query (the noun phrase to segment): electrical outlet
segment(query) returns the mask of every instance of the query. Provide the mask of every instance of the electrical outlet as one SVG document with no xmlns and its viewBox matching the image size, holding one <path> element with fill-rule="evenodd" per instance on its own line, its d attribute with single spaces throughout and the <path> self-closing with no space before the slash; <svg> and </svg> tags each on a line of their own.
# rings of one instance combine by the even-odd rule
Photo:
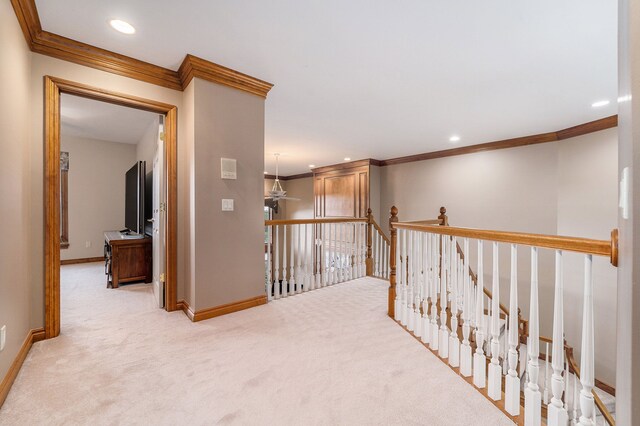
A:
<svg viewBox="0 0 640 426">
<path fill-rule="evenodd" d="M 91 246 L 91 241 L 87 241 L 86 240 L 85 245 L 86 248 L 90 248 Z"/>
<path fill-rule="evenodd" d="M 0 329 L 0 351 L 4 350 L 6 342 L 6 325 L 3 325 Z"/>
</svg>

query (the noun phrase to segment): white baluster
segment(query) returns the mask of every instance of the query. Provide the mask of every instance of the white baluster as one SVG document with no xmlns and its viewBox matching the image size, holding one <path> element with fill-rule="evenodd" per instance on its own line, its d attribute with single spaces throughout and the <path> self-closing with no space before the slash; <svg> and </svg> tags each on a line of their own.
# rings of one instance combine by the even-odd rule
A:
<svg viewBox="0 0 640 426">
<path fill-rule="evenodd" d="M 302 224 L 298 224 L 296 228 L 297 230 L 297 250 L 296 255 L 297 259 L 296 278 L 297 286 L 295 289 L 295 293 L 302 293 L 302 287 L 304 283 L 304 275 L 302 267 L 302 239 L 303 237 L 301 232 L 302 228 Z"/>
<path fill-rule="evenodd" d="M 275 225 L 275 245 L 274 254 L 275 258 L 274 267 L 275 265 L 274 282 L 273 284 L 274 288 L 274 298 L 279 300 L 280 296 L 280 284 L 279 277 L 280 273 L 279 250 L 279 225 Z"/>
<path fill-rule="evenodd" d="M 319 239 L 317 234 L 315 240 L 314 253 L 316 257 L 316 265 L 315 288 L 319 288 L 323 286 L 326 279 L 326 275 L 324 267 L 326 260 L 325 245 L 326 237 L 326 225 L 322 223 L 315 226 L 316 232 L 320 233 L 319 234 Z"/>
<path fill-rule="evenodd" d="M 458 302 L 459 284 L 458 280 L 459 264 L 459 257 L 457 251 L 457 241 L 456 237 L 452 237 L 450 241 L 450 255 L 451 275 L 451 305 L 450 309 L 451 313 L 451 329 L 449 339 L 449 364 L 453 367 L 459 367 L 459 356 L 460 344 L 457 333 L 458 331 Z"/>
<path fill-rule="evenodd" d="M 296 274 L 294 253 L 296 248 L 296 243 L 294 230 L 296 229 L 295 225 L 291 225 L 291 231 L 290 240 L 291 244 L 290 251 L 290 266 L 289 295 L 295 294 Z"/>
<path fill-rule="evenodd" d="M 394 303 L 394 318 L 396 321 L 400 321 L 402 316 L 401 311 L 401 305 L 402 283 L 401 270 L 402 266 L 401 261 L 401 230 L 396 231 L 396 247 L 395 251 L 396 263 L 396 295 Z"/>
<path fill-rule="evenodd" d="M 271 237 L 272 239 L 271 230 L 272 226 L 267 226 L 267 273 L 266 278 L 267 284 L 266 288 L 268 300 L 269 301 L 273 300 L 272 294 L 272 290 L 273 286 L 272 277 L 273 272 L 272 269 L 272 257 L 271 259 L 272 253 L 272 244 Z"/>
<path fill-rule="evenodd" d="M 309 256 L 310 251 L 308 245 L 310 240 L 308 234 L 308 228 L 307 224 L 304 224 L 304 241 L 303 246 L 304 244 L 303 265 L 303 278 L 302 291 L 307 291 L 311 289 L 310 283 L 311 281 L 310 277 L 309 264 L 310 263 Z"/>
<path fill-rule="evenodd" d="M 402 305 L 401 309 L 402 309 L 401 323 L 406 326 L 408 322 L 407 302 L 408 298 L 408 291 L 407 268 L 407 230 L 402 230 L 402 259 L 400 267 L 401 267 L 401 273 L 403 285 Z"/>
<path fill-rule="evenodd" d="M 507 357 L 508 363 L 508 373 L 505 379 L 505 408 L 508 413 L 514 416 L 520 415 L 520 379 L 517 373 L 517 367 L 519 355 L 517 349 L 519 337 L 518 329 L 517 272 L 517 245 L 511 244 L 511 268 L 509 318 L 508 349 Z"/>
<path fill-rule="evenodd" d="M 408 276 L 408 290 L 407 307 L 406 305 L 408 319 L 407 320 L 407 328 L 410 332 L 414 330 L 415 317 L 413 314 L 413 306 L 415 286 L 414 279 L 413 271 L 414 261 L 413 242 L 415 231 L 409 231 L 407 244 L 408 250 L 407 256 Z"/>
<path fill-rule="evenodd" d="M 499 258 L 498 243 L 493 241 L 493 276 L 492 287 L 491 310 L 491 362 L 489 366 L 488 377 L 488 396 L 494 400 L 501 400 L 501 381 L 502 377 L 500 364 L 499 363 L 500 343 L 499 339 L 500 335 L 500 319 L 499 296 Z"/>
<path fill-rule="evenodd" d="M 592 393 L 594 385 L 594 314 L 592 267 L 592 255 L 585 255 L 584 271 L 585 269 L 584 288 L 583 318 L 580 371 L 581 375 L 580 380 L 582 387 L 580 394 L 580 404 L 581 414 L 579 422 L 582 426 L 592 425 L 594 424 L 592 420 L 595 415 L 594 399 Z"/>
<path fill-rule="evenodd" d="M 334 269 L 335 264 L 334 260 L 335 254 L 335 223 L 328 223 L 329 233 L 329 251 L 328 274 L 328 280 L 327 285 L 333 285 L 335 281 L 335 267 Z"/>
<path fill-rule="evenodd" d="M 428 314 L 429 310 L 430 282 L 431 277 L 430 272 L 431 267 L 430 262 L 430 234 L 422 233 L 422 241 L 421 239 L 422 246 L 423 268 L 423 278 L 424 292 L 422 309 L 423 309 L 422 317 L 421 321 L 422 325 L 422 342 L 426 344 L 430 343 L 431 331 L 431 326 L 430 319 Z"/>
<path fill-rule="evenodd" d="M 535 247 L 531 247 L 531 281 L 530 304 L 529 327 L 529 338 L 527 347 L 529 360 L 528 367 L 529 382 L 525 390 L 525 426 L 537 426 L 541 425 L 541 395 L 538 384 L 539 370 L 539 316 L 538 293 L 538 249 Z"/>
<path fill-rule="evenodd" d="M 355 240 L 355 230 L 356 224 L 349 224 L 348 228 L 350 237 L 349 240 L 349 257 L 350 271 L 349 269 L 350 279 L 352 280 L 357 278 L 356 273 L 356 258 L 355 251 L 356 247 Z"/>
<path fill-rule="evenodd" d="M 577 376 L 574 371 L 574 373 L 572 376 L 573 389 L 572 400 L 572 425 L 578 425 L 579 423 L 578 409 L 579 399 L 578 385 Z"/>
<path fill-rule="evenodd" d="M 447 320 L 447 314 L 446 310 L 448 301 L 448 289 L 450 289 L 450 277 L 449 246 L 448 241 L 450 237 L 442 235 L 441 258 L 442 263 L 441 276 L 441 289 L 440 298 L 441 310 L 440 317 L 439 350 L 439 356 L 442 358 L 448 358 L 449 341 L 449 332 L 446 324 Z"/>
<path fill-rule="evenodd" d="M 360 240 L 360 223 L 356 223 L 355 226 L 354 236 L 355 252 L 355 274 L 356 278 L 361 278 L 361 270 L 360 255 L 361 251 Z"/>
<path fill-rule="evenodd" d="M 420 311 L 420 308 L 422 304 L 423 293 L 421 283 L 421 260 L 422 262 L 421 244 L 422 232 L 414 232 L 414 256 L 415 262 L 413 270 L 414 274 L 415 289 L 414 319 L 414 334 L 417 338 L 422 336 L 422 319 Z"/>
<path fill-rule="evenodd" d="M 287 225 L 283 225 L 283 268 L 281 290 L 281 296 L 285 298 L 288 294 L 288 283 L 287 276 L 288 272 L 287 261 Z"/>
<path fill-rule="evenodd" d="M 439 351 L 439 332 L 437 307 L 438 297 L 440 290 L 440 257 L 439 241 L 442 239 L 437 235 L 431 235 L 432 251 L 433 278 L 432 282 L 431 305 L 431 315 L 430 319 L 431 323 L 431 332 L 430 349 L 434 351 Z"/>
<path fill-rule="evenodd" d="M 474 369 L 473 381 L 474 385 L 479 388 L 484 388 L 486 385 L 486 357 L 483 350 L 486 333 L 485 326 L 484 301 L 484 286 L 483 282 L 484 278 L 483 267 L 483 241 L 478 240 L 477 245 L 478 256 L 477 277 L 476 304 L 476 350 L 474 356 L 474 360 L 473 371 Z"/>
<path fill-rule="evenodd" d="M 545 375 L 544 382 L 543 401 L 545 405 L 549 405 L 549 384 L 550 378 L 549 374 L 550 356 L 550 351 L 549 344 L 547 341 L 545 344 Z"/>
<path fill-rule="evenodd" d="M 555 293 L 554 304 L 553 339 L 552 346 L 552 362 L 553 374 L 551 380 L 552 399 L 548 407 L 548 426 L 555 426 L 566 425 L 568 421 L 568 414 L 562 403 L 562 397 L 564 385 L 564 381 L 562 375 L 564 360 L 563 306 L 563 278 L 562 251 L 556 249 Z"/>
<path fill-rule="evenodd" d="M 463 242 L 464 260 L 461 270 L 463 289 L 463 310 L 462 315 L 463 323 L 462 327 L 463 339 L 462 345 L 460 349 L 460 372 L 462 376 L 467 377 L 471 376 L 472 372 L 472 351 L 469 340 L 470 333 L 471 329 L 470 324 L 472 318 L 472 305 L 471 278 L 469 272 L 469 259 L 470 255 L 469 246 L 469 239 L 465 238 Z"/>
</svg>

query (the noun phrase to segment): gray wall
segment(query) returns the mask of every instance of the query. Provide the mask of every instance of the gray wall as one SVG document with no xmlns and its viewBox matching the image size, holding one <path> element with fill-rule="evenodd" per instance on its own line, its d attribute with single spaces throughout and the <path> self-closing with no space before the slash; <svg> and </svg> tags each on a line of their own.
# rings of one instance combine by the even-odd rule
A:
<svg viewBox="0 0 640 426">
<path fill-rule="evenodd" d="M 263 199 L 264 129 L 264 98 L 198 79 L 194 79 L 195 105 L 195 132 L 194 136 L 195 176 L 195 254 L 195 295 L 189 302 L 193 309 L 200 310 L 254 297 L 264 295 Z M 221 157 L 237 159 L 237 180 L 221 180 Z M 234 199 L 234 212 L 221 212 L 221 201 L 224 197 Z"/>
<path fill-rule="evenodd" d="M 627 166 L 630 171 L 630 209 L 628 218 L 618 217 L 620 233 L 620 253 L 618 283 L 618 309 L 617 314 L 618 362 L 616 404 L 616 421 L 622 425 L 640 425 L 640 338 L 639 334 L 640 316 L 640 224 L 637 217 L 640 212 L 640 48 L 640 1 L 620 0 L 618 9 L 619 13 L 619 37 L 618 54 L 619 96 L 635 95 L 630 102 L 619 103 L 619 124 L 620 140 L 618 177 Z"/>
<path fill-rule="evenodd" d="M 0 379 L 4 377 L 20 348 L 30 329 L 30 318 L 31 290 L 30 286 L 32 257 L 30 252 L 32 229 L 40 224 L 31 214 L 30 183 L 32 179 L 29 161 L 30 118 L 30 76 L 31 56 L 9 1 L 0 2 L 0 94 L 0 130 L 2 128 L 0 165 L 0 229 L 2 236 L 0 247 L 0 326 L 7 325 L 7 336 L 6 347 L 0 354 Z"/>
<path fill-rule="evenodd" d="M 73 259 L 103 256 L 104 231 L 124 229 L 125 211 L 125 173 L 136 163 L 136 145 L 68 136 L 63 133 L 61 137 L 61 150 L 69 152 L 70 162 L 68 177 L 69 209 L 68 213 L 69 225 L 69 248 L 61 250 L 61 259 Z M 86 247 L 86 242 L 90 242 L 90 247 Z"/>
<path fill-rule="evenodd" d="M 617 226 L 616 208 L 617 204 L 617 130 L 610 129 L 564 141 L 409 163 L 381 168 L 381 210 L 387 214 L 391 205 L 398 206 L 400 221 L 437 218 L 439 206 L 447 206 L 451 226 L 465 227 L 608 239 L 610 230 Z M 596 377 L 613 385 L 615 377 L 615 319 L 612 313 L 616 311 L 615 291 L 616 269 L 603 258 L 594 258 L 594 269 L 596 308 Z M 582 257 L 567 253 L 565 257 L 565 329 L 568 341 L 579 354 L 582 317 Z M 540 260 L 540 308 L 541 334 L 550 338 L 552 327 L 554 267 L 553 254 L 550 250 L 542 250 Z M 529 250 L 523 246 L 519 250 L 519 303 L 528 317 L 529 295 Z M 509 275 L 509 246 L 501 244 L 501 300 L 508 305 Z M 485 272 L 491 272 L 491 252 L 485 255 Z M 475 253 L 471 252 L 471 265 L 475 264 Z M 486 275 L 485 285 L 490 286 L 490 276 Z"/>
</svg>

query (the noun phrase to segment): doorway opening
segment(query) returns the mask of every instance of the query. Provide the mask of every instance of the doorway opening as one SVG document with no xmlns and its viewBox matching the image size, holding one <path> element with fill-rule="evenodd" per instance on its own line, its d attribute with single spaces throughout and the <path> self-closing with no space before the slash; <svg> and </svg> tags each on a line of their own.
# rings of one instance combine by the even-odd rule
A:
<svg viewBox="0 0 640 426">
<path fill-rule="evenodd" d="M 177 253 L 176 204 L 177 169 L 176 146 L 176 106 L 104 90 L 50 77 L 45 78 L 45 337 L 50 338 L 60 334 L 61 264 L 76 264 L 65 272 L 73 282 L 73 273 L 81 272 L 95 280 L 104 266 L 104 288 L 112 286 L 114 293 L 123 284 L 135 282 L 152 284 L 139 286 L 143 293 L 153 291 L 155 306 L 171 311 L 176 310 L 176 257 Z"/>
</svg>

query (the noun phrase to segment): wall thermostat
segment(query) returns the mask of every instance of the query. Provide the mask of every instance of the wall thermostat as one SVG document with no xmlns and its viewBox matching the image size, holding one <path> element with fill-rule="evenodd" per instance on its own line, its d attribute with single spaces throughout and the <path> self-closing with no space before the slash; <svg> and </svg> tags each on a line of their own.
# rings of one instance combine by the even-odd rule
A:
<svg viewBox="0 0 640 426">
<path fill-rule="evenodd" d="M 221 179 L 237 179 L 236 164 L 236 159 L 221 158 Z"/>
</svg>

